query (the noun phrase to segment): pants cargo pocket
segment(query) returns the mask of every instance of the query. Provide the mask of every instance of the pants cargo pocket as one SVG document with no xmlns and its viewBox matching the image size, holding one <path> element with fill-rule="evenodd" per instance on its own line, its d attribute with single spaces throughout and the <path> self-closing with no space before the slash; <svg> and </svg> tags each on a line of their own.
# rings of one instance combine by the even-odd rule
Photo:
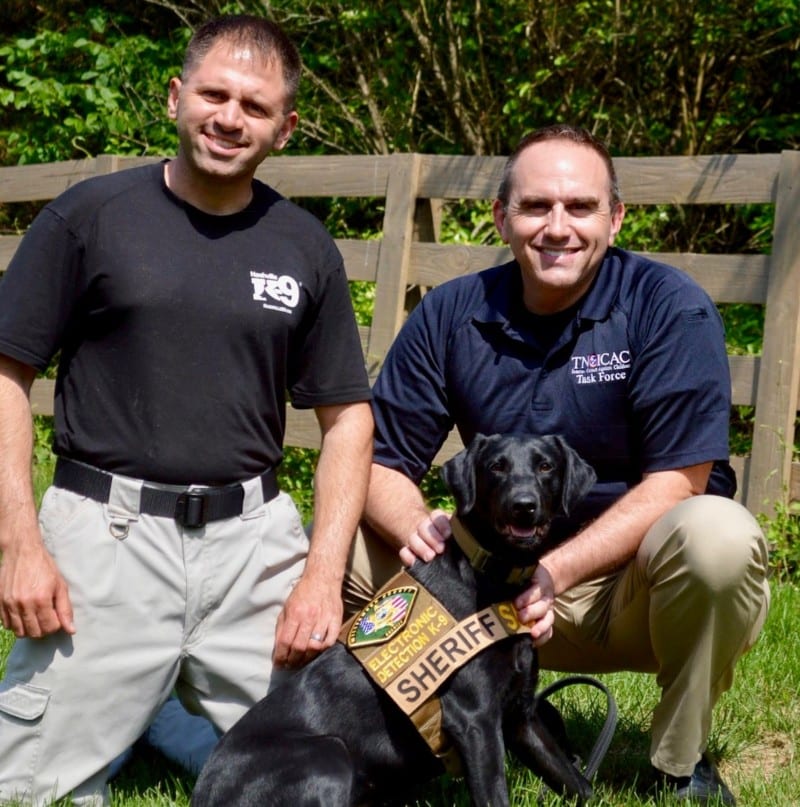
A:
<svg viewBox="0 0 800 807">
<path fill-rule="evenodd" d="M 7 679 L 0 682 L 0 802 L 16 798 L 30 798 L 33 781 L 39 760 L 42 721 L 50 696 L 50 690 Z"/>
</svg>

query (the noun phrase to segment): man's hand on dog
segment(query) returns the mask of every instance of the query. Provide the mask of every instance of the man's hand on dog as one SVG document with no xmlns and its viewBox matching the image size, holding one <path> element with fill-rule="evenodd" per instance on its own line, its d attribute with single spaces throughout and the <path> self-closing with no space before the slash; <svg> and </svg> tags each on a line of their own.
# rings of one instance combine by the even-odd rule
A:
<svg viewBox="0 0 800 807">
<path fill-rule="evenodd" d="M 277 620 L 275 644 L 273 654 L 273 664 L 279 668 L 298 668 L 309 662 L 323 650 L 333 645 L 342 626 L 343 608 L 341 597 L 341 581 L 332 578 L 314 577 L 305 573 L 291 592 Z"/>
<path fill-rule="evenodd" d="M 404 566 L 409 567 L 418 559 L 428 562 L 444 551 L 446 540 L 451 537 L 450 515 L 442 510 L 436 509 L 425 515 L 419 522 L 407 538 L 404 545 L 400 550 L 399 555 Z"/>
<path fill-rule="evenodd" d="M 530 633 L 535 645 L 540 646 L 546 643 L 553 635 L 554 621 L 554 607 L 555 593 L 553 579 L 546 567 L 539 563 L 533 576 L 530 587 L 515 599 L 514 604 L 517 610 L 520 621 L 524 624 L 530 626 Z"/>
<path fill-rule="evenodd" d="M 545 567 L 540 564 L 533 576 L 531 586 L 522 593 L 514 602 L 521 622 L 530 626 L 532 640 L 537 647 L 544 644 L 553 636 L 555 591 L 552 577 Z M 418 524 L 399 553 L 401 560 L 406 567 L 410 567 L 418 559 L 428 563 L 444 551 L 445 543 L 452 535 L 450 521 L 451 515 L 439 509 L 430 512 Z"/>
</svg>

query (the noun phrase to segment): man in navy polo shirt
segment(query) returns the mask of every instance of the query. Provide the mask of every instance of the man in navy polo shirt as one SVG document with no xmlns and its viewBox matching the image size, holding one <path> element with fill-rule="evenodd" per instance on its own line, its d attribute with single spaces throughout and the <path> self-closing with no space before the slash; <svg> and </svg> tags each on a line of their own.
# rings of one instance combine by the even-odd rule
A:
<svg viewBox="0 0 800 807">
<path fill-rule="evenodd" d="M 530 624 L 543 668 L 570 671 L 633 670 L 654 673 L 662 694 L 653 716 L 650 756 L 661 784 L 686 801 L 736 803 L 706 752 L 714 703 L 731 684 L 735 663 L 757 638 L 769 605 L 766 541 L 753 517 L 731 498 L 737 485 L 728 461 L 730 382 L 722 322 L 707 294 L 682 272 L 612 247 L 625 215 L 607 148 L 586 131 L 557 125 L 528 135 L 510 156 L 493 210 L 496 227 L 516 260 L 446 283 L 428 293 L 399 334 L 373 391 L 376 441 L 364 529 L 354 545 L 348 595 L 351 608 L 401 561 L 431 560 L 451 533 L 447 514 L 427 509 L 418 485 L 453 426 L 466 444 L 477 433 L 561 433 L 596 470 L 598 482 L 569 530 L 573 537 L 545 556 L 530 586 L 515 602 L 523 621 Z"/>
</svg>

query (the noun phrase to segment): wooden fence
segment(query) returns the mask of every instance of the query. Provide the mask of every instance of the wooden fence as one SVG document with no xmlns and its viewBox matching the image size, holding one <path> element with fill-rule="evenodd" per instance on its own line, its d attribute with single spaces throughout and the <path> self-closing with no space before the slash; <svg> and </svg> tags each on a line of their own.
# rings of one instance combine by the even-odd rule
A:
<svg viewBox="0 0 800 807">
<path fill-rule="evenodd" d="M 792 463 L 800 370 L 800 152 L 785 151 L 780 154 L 615 158 L 625 204 L 775 204 L 771 255 L 667 253 L 652 256 L 681 268 L 703 285 L 717 303 L 752 303 L 766 306 L 762 353 L 757 356 L 730 355 L 734 404 L 756 407 L 751 455 L 732 458 L 740 481 L 740 499 L 754 512 L 771 512 L 775 503 L 800 499 L 800 464 Z M 258 175 L 288 197 L 370 197 L 385 206 L 381 238 L 338 240 L 350 280 L 375 282 L 374 312 L 371 326 L 362 329 L 362 341 L 370 372 L 373 377 L 418 292 L 453 277 L 507 260 L 510 253 L 504 248 L 438 242 L 444 200 L 492 200 L 498 187 L 504 158 L 410 154 L 386 156 L 325 156 L 268 158 Z M 94 159 L 0 169 L 0 203 L 48 200 L 84 178 L 149 162 L 157 158 L 127 158 L 105 155 Z M 318 445 L 319 435 L 313 413 L 289 411 L 287 444 L 311 447 Z M 53 383 L 43 379 L 36 382 L 32 396 L 35 413 L 52 414 Z M 19 241 L 19 236 L 0 236 L 0 272 L 5 269 Z M 453 433 L 437 458 L 439 462 L 461 447 Z"/>
</svg>

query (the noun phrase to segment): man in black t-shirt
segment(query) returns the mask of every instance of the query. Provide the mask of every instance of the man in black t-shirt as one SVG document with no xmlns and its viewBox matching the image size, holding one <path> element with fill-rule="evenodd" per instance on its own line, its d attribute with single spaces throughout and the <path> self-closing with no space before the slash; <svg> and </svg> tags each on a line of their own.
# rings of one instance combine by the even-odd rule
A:
<svg viewBox="0 0 800 807">
<path fill-rule="evenodd" d="M 177 124 L 180 145 L 176 159 L 80 183 L 44 208 L 25 236 L 0 288 L 0 618 L 17 635 L 0 688 L 0 799 L 44 800 L 70 794 L 80 804 L 102 804 L 109 763 L 139 736 L 172 691 L 222 732 L 266 693 L 273 671 L 298 667 L 335 641 L 342 622 L 341 585 L 347 552 L 364 501 L 371 453 L 370 393 L 340 254 L 320 223 L 253 177 L 268 152 L 283 149 L 298 122 L 294 104 L 301 63 L 296 48 L 276 25 L 256 17 L 225 17 L 201 27 L 189 43 L 181 77 L 170 81 L 168 111 Z M 315 527 L 310 545 L 291 499 L 276 488 L 275 469 L 282 459 L 286 393 L 294 407 L 315 409 L 323 437 L 315 484 Z M 37 519 L 30 482 L 31 428 L 29 393 L 34 376 L 59 353 L 55 408 L 57 468 Z"/>
</svg>

